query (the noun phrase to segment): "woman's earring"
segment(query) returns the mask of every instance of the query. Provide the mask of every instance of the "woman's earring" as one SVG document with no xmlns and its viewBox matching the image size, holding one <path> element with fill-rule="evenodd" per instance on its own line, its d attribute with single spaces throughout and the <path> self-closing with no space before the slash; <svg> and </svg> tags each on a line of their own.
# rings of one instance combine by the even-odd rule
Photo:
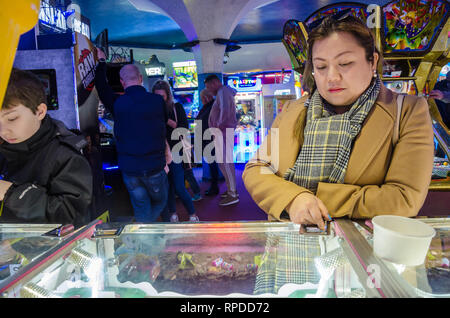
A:
<svg viewBox="0 0 450 318">
<path fill-rule="evenodd" d="M 375 69 L 374 72 L 373 77 L 376 78 L 377 77 L 377 73 Z"/>
<path fill-rule="evenodd" d="M 313 75 L 311 76 L 314 76 L 314 72 L 310 73 Z"/>
</svg>

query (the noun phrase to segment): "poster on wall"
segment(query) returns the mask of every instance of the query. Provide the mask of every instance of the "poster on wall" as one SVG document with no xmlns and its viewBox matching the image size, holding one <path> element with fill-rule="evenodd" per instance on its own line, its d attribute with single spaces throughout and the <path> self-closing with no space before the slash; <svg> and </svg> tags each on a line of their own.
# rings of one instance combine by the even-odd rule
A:
<svg viewBox="0 0 450 318">
<path fill-rule="evenodd" d="M 98 60 L 96 54 L 96 48 L 87 37 L 79 33 L 75 33 L 76 45 L 75 43 L 74 52 L 77 98 L 81 131 L 89 133 L 98 129 L 98 115 L 97 111 L 99 102 L 98 96 L 94 88 L 95 67 Z"/>
</svg>

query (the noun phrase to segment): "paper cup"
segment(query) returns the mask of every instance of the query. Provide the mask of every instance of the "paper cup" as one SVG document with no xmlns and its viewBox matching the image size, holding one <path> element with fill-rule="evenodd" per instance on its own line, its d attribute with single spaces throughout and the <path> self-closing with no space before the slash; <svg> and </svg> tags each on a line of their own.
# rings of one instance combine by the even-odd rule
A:
<svg viewBox="0 0 450 318">
<path fill-rule="evenodd" d="M 417 266 L 423 264 L 432 239 L 436 232 L 434 228 L 418 220 L 400 216 L 387 215 L 373 217 L 372 221 L 374 228 L 374 241 L 373 248 L 375 255 L 386 260 L 391 262 L 408 266 Z"/>
</svg>

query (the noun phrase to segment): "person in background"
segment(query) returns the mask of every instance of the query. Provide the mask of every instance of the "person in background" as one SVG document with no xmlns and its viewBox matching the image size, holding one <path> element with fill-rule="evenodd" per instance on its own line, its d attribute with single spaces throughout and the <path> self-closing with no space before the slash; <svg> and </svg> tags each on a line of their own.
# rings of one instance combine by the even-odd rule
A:
<svg viewBox="0 0 450 318">
<path fill-rule="evenodd" d="M 435 84 L 434 89 L 430 93 L 429 98 L 434 98 L 437 105 L 443 121 L 447 128 L 450 128 L 450 72 L 448 72 L 445 79 L 440 81 Z"/>
<path fill-rule="evenodd" d="M 82 154 L 81 149 L 87 144 L 82 136 L 77 136 L 68 130 L 63 123 L 50 117 L 47 113 L 46 97 L 43 84 L 34 74 L 13 68 L 0 113 L 0 171 L 1 175 L 0 186 L 0 222 L 31 223 L 49 223 L 72 224 L 77 228 L 89 222 L 89 209 L 92 199 L 92 176 L 89 164 Z"/>
<path fill-rule="evenodd" d="M 142 86 L 143 78 L 136 66 L 131 64 L 124 65 L 120 71 L 120 80 L 125 92 L 122 96 L 115 93 L 107 82 L 105 54 L 101 50 L 97 49 L 99 60 L 95 75 L 95 83 L 100 99 L 106 108 L 114 117 L 114 133 L 118 157 L 118 165 L 122 173 L 124 183 L 130 195 L 136 222 L 156 222 L 167 204 L 168 188 L 168 178 L 164 169 L 166 165 L 166 127 L 167 117 L 164 100 L 159 95 L 150 93 Z"/>
<path fill-rule="evenodd" d="M 446 78 L 436 83 L 433 90 L 430 93 L 429 98 L 434 98 L 437 106 L 443 122 L 448 129 L 450 129 L 450 72 L 447 71 Z M 436 156 L 438 157 L 443 158 L 447 157 L 444 151 L 437 143 Z"/>
<path fill-rule="evenodd" d="M 427 196 L 433 165 L 433 131 L 426 98 L 408 95 L 404 97 L 401 114 L 397 114 L 397 94 L 386 88 L 377 73 L 381 62 L 381 56 L 375 45 L 374 36 L 364 23 L 350 15 L 339 19 L 329 16 L 310 32 L 308 39 L 308 59 L 305 67 L 304 80 L 309 95 L 297 100 L 288 102 L 275 120 L 268 135 L 255 157 L 248 162 L 243 174 L 244 183 L 251 196 L 272 220 L 289 220 L 300 225 L 304 232 L 304 224 L 317 224 L 320 229 L 325 230 L 326 221 L 334 217 L 371 218 L 377 215 L 389 214 L 412 217 L 417 215 Z M 275 142 L 279 144 L 277 153 L 273 152 Z M 406 161 L 408 167 L 414 167 L 413 175 L 405 165 Z M 400 127 L 394 128 L 398 119 Z M 399 137 L 394 143 L 396 133 Z"/>
<path fill-rule="evenodd" d="M 178 222 L 179 218 L 176 212 L 176 202 L 175 193 L 180 198 L 189 215 L 189 221 L 194 222 L 199 222 L 192 199 L 185 186 L 185 176 L 183 164 L 172 161 L 169 165 L 169 192 L 167 206 L 162 216 L 163 221 Z M 181 140 L 172 140 L 172 133 L 175 129 L 180 127 L 188 129 L 188 123 L 186 114 L 183 106 L 179 103 L 174 103 L 173 96 L 169 83 L 163 80 L 159 80 L 153 85 L 152 92 L 161 96 L 165 103 L 166 111 L 168 118 L 166 122 L 167 126 L 167 141 L 171 150 Z"/>
<path fill-rule="evenodd" d="M 202 200 L 201 192 L 200 187 L 194 175 L 192 164 L 193 163 L 188 163 L 182 162 L 183 166 L 185 178 L 185 181 L 187 181 L 193 193 L 192 201 L 196 202 Z"/>
<path fill-rule="evenodd" d="M 216 75 L 212 74 L 207 77 L 204 82 L 207 90 L 211 92 L 216 98 L 213 104 L 209 118 L 209 128 L 218 128 L 221 132 L 221 136 L 214 136 L 215 149 L 215 153 L 219 168 L 226 179 L 227 191 L 222 194 L 222 199 L 219 203 L 220 206 L 228 206 L 239 202 L 239 196 L 237 191 L 235 169 L 233 158 L 234 143 L 234 131 L 237 125 L 236 112 L 236 106 L 234 97 L 238 91 L 226 85 L 223 85 L 221 81 Z M 227 130 L 232 130 L 233 132 L 230 136 L 231 140 L 227 140 Z"/>
<path fill-rule="evenodd" d="M 203 138 L 205 132 L 209 127 L 209 123 L 208 123 L 211 110 L 214 102 L 214 98 L 213 94 L 206 89 L 203 89 L 200 93 L 200 98 L 203 105 L 198 114 L 195 120 L 201 120 L 202 126 L 202 136 Z M 219 169 L 216 160 L 208 164 L 210 172 L 211 181 L 210 186 L 205 192 L 205 196 L 216 196 L 219 192 L 218 182 L 219 174 Z M 208 143 L 208 142 L 202 138 L 202 152 Z M 214 149 L 211 153 L 213 157 L 215 154 Z"/>
</svg>

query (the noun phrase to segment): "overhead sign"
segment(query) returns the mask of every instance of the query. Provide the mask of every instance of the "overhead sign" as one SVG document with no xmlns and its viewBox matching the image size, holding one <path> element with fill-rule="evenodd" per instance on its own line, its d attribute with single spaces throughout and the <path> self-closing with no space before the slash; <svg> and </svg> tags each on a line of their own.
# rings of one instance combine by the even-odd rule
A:
<svg viewBox="0 0 450 318">
<path fill-rule="evenodd" d="M 233 78 L 229 79 L 227 85 L 241 92 L 244 91 L 260 91 L 262 88 L 262 83 L 260 78 L 253 77 L 249 78 Z"/>
<path fill-rule="evenodd" d="M 39 20 L 41 24 L 45 24 L 48 26 L 53 27 L 56 31 L 65 32 L 67 29 L 66 19 L 62 11 L 50 5 L 49 0 L 41 0 L 41 3 L 39 15 Z"/>
<path fill-rule="evenodd" d="M 79 14 L 74 16 L 70 11 L 63 11 L 52 5 L 49 0 L 41 0 L 41 3 L 39 15 L 40 34 L 53 33 L 63 33 L 67 32 L 67 29 L 71 29 L 75 32 L 80 33 L 90 38 L 90 24 L 81 20 L 88 20 Z M 67 23 L 67 19 L 70 15 L 71 23 Z"/>
<path fill-rule="evenodd" d="M 146 69 L 145 67 L 145 71 L 147 75 L 148 76 L 163 76 L 165 72 L 165 68 L 163 67 L 147 67 Z"/>
</svg>

